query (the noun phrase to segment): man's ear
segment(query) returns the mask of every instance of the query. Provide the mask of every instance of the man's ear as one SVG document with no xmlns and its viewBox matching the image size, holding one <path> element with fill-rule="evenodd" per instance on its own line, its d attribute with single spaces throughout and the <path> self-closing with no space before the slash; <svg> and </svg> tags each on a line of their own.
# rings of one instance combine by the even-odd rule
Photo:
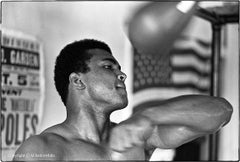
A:
<svg viewBox="0 0 240 162">
<path fill-rule="evenodd" d="M 84 83 L 81 81 L 81 74 L 78 74 L 74 72 L 70 74 L 69 77 L 69 83 L 73 85 L 78 89 L 84 89 L 85 87 Z"/>
</svg>

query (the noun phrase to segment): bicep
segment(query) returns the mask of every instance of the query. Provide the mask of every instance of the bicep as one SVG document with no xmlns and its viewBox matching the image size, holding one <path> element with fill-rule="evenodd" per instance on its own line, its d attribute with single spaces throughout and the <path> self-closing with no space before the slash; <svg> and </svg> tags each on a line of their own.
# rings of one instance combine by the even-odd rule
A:
<svg viewBox="0 0 240 162">
<path fill-rule="evenodd" d="M 155 126 L 155 127 L 150 137 L 147 139 L 146 144 L 148 148 L 155 148 L 170 149 L 175 148 L 194 139 L 199 137 L 203 135 L 204 134 L 198 131 L 197 131 L 185 126 L 171 125 L 163 125 L 159 126 Z"/>
</svg>

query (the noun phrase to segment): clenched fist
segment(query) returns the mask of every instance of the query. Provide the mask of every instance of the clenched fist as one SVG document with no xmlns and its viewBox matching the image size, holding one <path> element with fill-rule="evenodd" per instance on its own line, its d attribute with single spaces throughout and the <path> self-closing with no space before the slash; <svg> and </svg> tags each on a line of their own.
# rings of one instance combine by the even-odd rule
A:
<svg viewBox="0 0 240 162">
<path fill-rule="evenodd" d="M 153 130 L 153 126 L 151 121 L 147 118 L 136 114 L 130 118 L 122 122 L 112 129 L 110 136 L 109 145 L 111 149 L 118 152 L 122 152 L 133 147 L 143 147 L 145 144 L 146 139 L 150 136 Z"/>
</svg>

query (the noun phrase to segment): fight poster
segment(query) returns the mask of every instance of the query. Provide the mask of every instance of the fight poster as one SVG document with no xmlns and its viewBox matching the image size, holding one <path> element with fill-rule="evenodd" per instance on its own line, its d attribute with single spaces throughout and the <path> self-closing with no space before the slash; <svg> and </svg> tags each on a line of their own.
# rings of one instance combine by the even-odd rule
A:
<svg viewBox="0 0 240 162">
<path fill-rule="evenodd" d="M 1 29 L 1 148 L 2 160 L 12 160 L 15 152 L 22 142 L 32 135 L 36 134 L 39 128 L 43 107 L 44 80 L 43 73 L 43 58 L 42 45 L 35 37 L 16 31 Z"/>
</svg>

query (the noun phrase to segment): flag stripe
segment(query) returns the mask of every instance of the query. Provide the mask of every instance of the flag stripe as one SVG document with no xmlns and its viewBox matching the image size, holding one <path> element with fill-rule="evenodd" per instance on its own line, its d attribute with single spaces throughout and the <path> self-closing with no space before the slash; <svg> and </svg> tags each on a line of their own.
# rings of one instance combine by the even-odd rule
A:
<svg viewBox="0 0 240 162">
<path fill-rule="evenodd" d="M 211 44 L 212 46 L 211 42 L 207 42 L 200 39 L 195 39 L 196 42 L 202 47 L 207 49 L 208 48 L 212 49 L 211 48 Z"/>
<path fill-rule="evenodd" d="M 178 89 L 189 88 L 195 89 L 201 92 L 205 92 L 209 91 L 209 88 L 207 87 L 202 87 L 198 85 L 191 82 L 186 82 L 184 83 L 177 83 L 171 84 L 170 83 L 169 88 L 170 86 L 177 89 L 178 87 Z"/>
<path fill-rule="evenodd" d="M 205 52 L 203 52 L 203 54 L 208 55 L 211 50 L 211 44 L 212 46 L 211 42 L 207 42 L 207 41 L 196 38 L 192 38 L 185 36 L 181 36 L 174 44 L 174 48 L 180 48 L 193 47 L 198 49 L 205 50 Z M 210 51 L 208 52 L 206 54 L 206 51 Z"/>
<path fill-rule="evenodd" d="M 175 83 L 180 84 L 189 82 L 197 85 L 200 87 L 203 87 L 208 88 L 210 85 L 210 79 L 207 77 L 200 77 L 194 73 L 188 72 L 179 73 L 173 72 L 171 78 L 172 78 L 172 82 Z"/>
<path fill-rule="evenodd" d="M 187 82 L 179 83 L 175 83 L 163 84 L 153 85 L 149 84 L 151 85 L 146 85 L 138 87 L 138 89 L 133 89 L 133 93 L 138 93 L 138 91 L 140 91 L 144 90 L 148 88 L 160 88 L 158 87 L 162 88 L 164 87 L 167 88 L 173 88 L 177 90 L 178 89 L 190 89 L 194 91 L 196 90 L 202 93 L 205 93 L 209 91 L 209 87 L 203 86 L 201 86 L 197 84 L 193 83 L 190 81 L 185 81 Z"/>
<path fill-rule="evenodd" d="M 197 69 L 196 68 L 189 65 L 188 67 L 188 65 L 184 66 L 175 66 L 175 64 L 172 68 L 172 71 L 180 73 L 191 72 L 196 74 L 202 77 L 210 77 L 210 73 L 208 72 L 201 71 Z"/>
<path fill-rule="evenodd" d="M 170 53 L 172 57 L 177 56 L 192 56 L 196 57 L 199 61 L 206 62 L 210 62 L 208 61 L 212 58 L 209 56 L 204 56 L 200 54 L 198 54 L 200 53 L 195 50 L 197 49 L 189 48 L 182 49 L 178 49 L 174 48 L 176 49 L 172 49 Z"/>
<path fill-rule="evenodd" d="M 196 59 L 197 58 L 193 55 L 189 56 L 176 56 L 171 58 L 171 62 L 172 66 L 183 66 L 187 65 L 195 67 L 195 68 L 205 72 L 209 72 L 211 69 L 210 63 L 206 62 L 206 64 L 204 61 L 204 63 Z"/>
</svg>

